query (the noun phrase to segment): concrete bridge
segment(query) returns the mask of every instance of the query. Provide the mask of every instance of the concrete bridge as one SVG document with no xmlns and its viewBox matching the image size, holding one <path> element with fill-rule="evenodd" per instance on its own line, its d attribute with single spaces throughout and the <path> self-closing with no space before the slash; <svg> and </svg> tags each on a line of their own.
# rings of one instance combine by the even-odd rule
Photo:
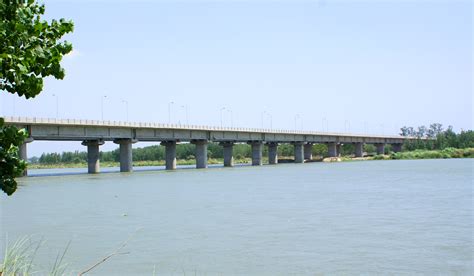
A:
<svg viewBox="0 0 474 276">
<path fill-rule="evenodd" d="M 87 147 L 88 173 L 96 173 L 100 172 L 99 153 L 99 147 L 107 141 L 111 141 L 119 145 L 120 157 L 120 172 L 132 172 L 132 144 L 141 141 L 152 142 L 160 142 L 165 148 L 165 155 L 166 169 L 171 170 L 176 169 L 176 144 L 180 142 L 189 142 L 195 144 L 196 168 L 207 168 L 207 146 L 210 141 L 218 143 L 223 146 L 224 160 L 224 166 L 233 167 L 233 144 L 238 143 L 249 143 L 252 148 L 252 165 L 259 166 L 263 164 L 262 159 L 263 146 L 268 146 L 268 155 L 269 164 L 278 164 L 277 148 L 279 144 L 285 143 L 294 144 L 294 157 L 295 163 L 301 163 L 312 159 L 312 145 L 322 143 L 327 144 L 329 157 L 336 157 L 340 155 L 340 149 L 342 144 L 355 144 L 355 157 L 363 157 L 363 144 L 375 144 L 378 154 L 384 154 L 385 144 L 391 144 L 394 152 L 400 151 L 403 143 L 406 139 L 414 139 L 400 136 L 363 135 L 355 134 L 317 132 L 309 131 L 292 131 L 268 129 L 216 127 L 189 125 L 163 124 L 153 123 L 139 123 L 108 121 L 11 117 L 4 117 L 6 125 L 13 125 L 27 129 L 30 136 L 20 149 L 20 158 L 27 160 L 27 143 L 35 141 L 79 141 Z"/>
</svg>

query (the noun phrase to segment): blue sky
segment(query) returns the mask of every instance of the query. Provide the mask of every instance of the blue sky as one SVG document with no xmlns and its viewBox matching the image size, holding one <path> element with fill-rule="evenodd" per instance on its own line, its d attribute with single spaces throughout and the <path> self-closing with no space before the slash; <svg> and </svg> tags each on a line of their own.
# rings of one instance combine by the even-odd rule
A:
<svg viewBox="0 0 474 276">
<path fill-rule="evenodd" d="M 126 103 L 130 121 L 147 121 L 168 122 L 168 107 L 171 106 L 171 119 L 174 123 L 187 121 L 184 106 L 188 106 L 189 123 L 205 125 L 220 125 L 222 107 L 233 112 L 222 111 L 224 125 L 230 126 L 232 113 L 234 126 L 261 127 L 262 112 L 266 111 L 263 122 L 269 128 L 271 113 L 273 128 L 294 129 L 296 120 L 297 127 L 309 130 L 322 130 L 324 118 L 330 131 L 342 131 L 396 134 L 402 125 L 416 126 L 436 122 L 454 126 L 456 130 L 473 128 L 472 1 L 191 1 L 52 1 L 45 1 L 47 18 L 71 18 L 75 23 L 75 32 L 66 38 L 74 44 L 74 52 L 62 62 L 68 73 L 63 81 L 47 79 L 43 93 L 35 99 L 26 101 L 3 93 L 0 97 L 0 113 L 6 115 L 56 117 L 56 99 L 60 118 L 101 119 L 102 101 L 105 120 L 126 120 Z M 38 155 L 43 151 L 84 150 L 79 143 L 55 143 L 35 142 L 30 145 L 30 155 Z M 102 149 L 116 148 L 111 142 Z"/>
</svg>

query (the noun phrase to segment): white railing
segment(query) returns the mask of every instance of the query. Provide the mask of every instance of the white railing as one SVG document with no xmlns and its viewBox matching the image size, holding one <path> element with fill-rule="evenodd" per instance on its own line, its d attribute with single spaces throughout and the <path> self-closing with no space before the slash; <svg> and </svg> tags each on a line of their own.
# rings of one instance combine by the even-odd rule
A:
<svg viewBox="0 0 474 276">
<path fill-rule="evenodd" d="M 307 131 L 284 130 L 278 129 L 268 129 L 232 127 L 207 126 L 199 125 L 164 124 L 164 123 L 141 122 L 107 121 L 77 119 L 62 119 L 48 118 L 26 117 L 4 117 L 5 122 L 11 124 L 27 124 L 50 125 L 86 126 L 122 127 L 137 128 L 168 129 L 196 130 L 211 131 L 241 132 L 254 133 L 284 134 L 305 135 L 337 136 L 356 137 L 384 138 L 401 139 L 406 139 L 406 137 L 385 135 L 359 134 L 329 132 Z"/>
</svg>

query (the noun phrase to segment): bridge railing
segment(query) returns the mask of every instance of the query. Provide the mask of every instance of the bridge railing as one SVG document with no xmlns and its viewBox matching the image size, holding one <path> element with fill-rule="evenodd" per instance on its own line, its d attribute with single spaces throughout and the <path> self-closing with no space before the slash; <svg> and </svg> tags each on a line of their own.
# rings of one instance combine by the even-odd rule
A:
<svg viewBox="0 0 474 276">
<path fill-rule="evenodd" d="M 27 117 L 4 117 L 6 123 L 22 125 L 23 124 L 40 124 L 63 125 L 93 126 L 116 127 L 144 128 L 163 129 L 187 129 L 209 131 L 245 132 L 256 133 L 283 134 L 306 135 L 340 136 L 355 137 L 391 138 L 402 138 L 406 139 L 408 137 L 372 134 L 355 134 L 332 132 L 309 131 L 295 130 L 270 129 L 266 128 L 253 128 L 231 127 L 210 126 L 200 125 L 173 124 L 150 122 L 129 122 L 105 120 L 106 121 L 83 119 L 63 119 L 49 118 Z"/>
</svg>

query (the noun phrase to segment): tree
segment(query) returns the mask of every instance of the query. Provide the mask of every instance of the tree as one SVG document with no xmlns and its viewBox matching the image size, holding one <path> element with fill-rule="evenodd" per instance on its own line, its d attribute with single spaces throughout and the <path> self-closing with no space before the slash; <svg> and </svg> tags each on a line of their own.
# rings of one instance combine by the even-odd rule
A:
<svg viewBox="0 0 474 276">
<path fill-rule="evenodd" d="M 62 19 L 49 22 L 40 19 L 45 11 L 45 6 L 39 4 L 34 0 L 1 0 L 0 5 L 0 91 L 24 96 L 28 99 L 36 96 L 43 90 L 43 78 L 50 76 L 60 79 L 64 78 L 64 70 L 60 65 L 63 56 L 72 51 L 72 45 L 66 41 L 59 41 L 66 34 L 73 31 L 73 22 Z M 2 120 L 0 127 L 0 165 L 2 169 L 0 173 L 0 188 L 10 196 L 16 189 L 16 184 L 14 177 L 18 176 L 26 165 L 18 159 L 18 148 L 27 136 L 27 132 L 11 126 L 5 127 Z"/>
<path fill-rule="evenodd" d="M 0 129 L 1 127 L 0 136 L 0 188 L 9 196 L 15 192 L 17 185 L 14 177 L 21 175 L 26 166 L 26 162 L 20 159 L 18 153 L 19 147 L 27 136 L 25 130 L 19 130 L 12 126 L 5 127 L 3 118 L 0 118 Z"/>
</svg>

